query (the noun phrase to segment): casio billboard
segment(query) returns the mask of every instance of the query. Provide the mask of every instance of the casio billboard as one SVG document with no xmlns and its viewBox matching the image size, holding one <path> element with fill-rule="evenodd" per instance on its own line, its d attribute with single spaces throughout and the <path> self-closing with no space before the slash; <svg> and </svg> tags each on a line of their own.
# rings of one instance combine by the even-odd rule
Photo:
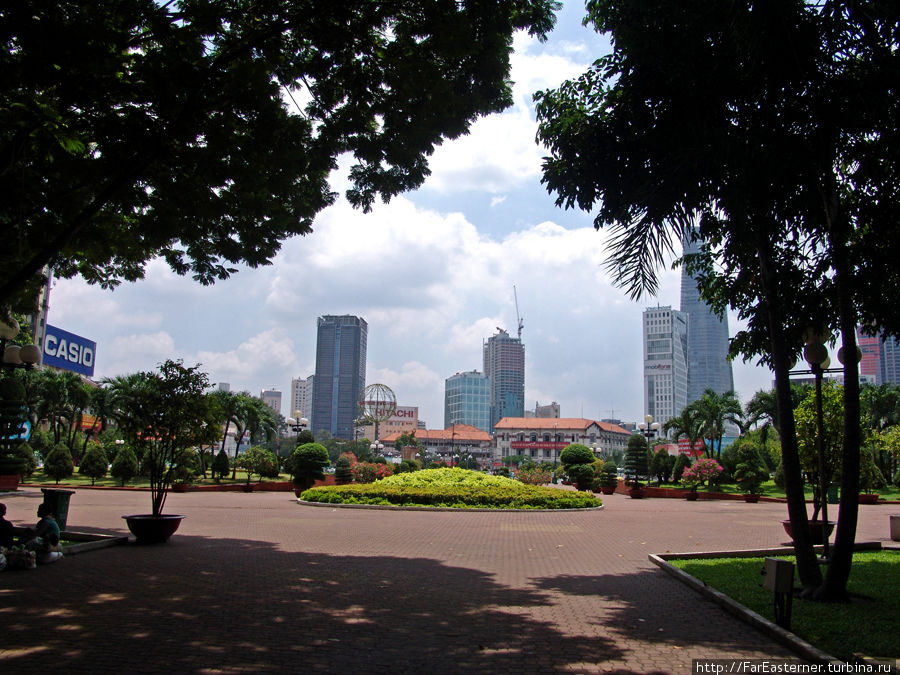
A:
<svg viewBox="0 0 900 675">
<path fill-rule="evenodd" d="M 96 346 L 95 342 L 47 324 L 43 344 L 43 364 L 75 372 L 90 377 L 94 374 Z"/>
</svg>

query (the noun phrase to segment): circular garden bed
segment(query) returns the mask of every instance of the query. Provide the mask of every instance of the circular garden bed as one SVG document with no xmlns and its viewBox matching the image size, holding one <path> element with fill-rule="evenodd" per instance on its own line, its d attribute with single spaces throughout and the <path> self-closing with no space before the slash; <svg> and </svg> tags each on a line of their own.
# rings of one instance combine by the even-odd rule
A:
<svg viewBox="0 0 900 675">
<path fill-rule="evenodd" d="M 521 510 L 538 509 L 587 509 L 601 507 L 602 501 L 591 493 L 528 485 L 509 478 L 456 468 L 441 468 L 398 474 L 367 484 L 353 484 L 311 488 L 300 495 L 300 501 L 317 503 L 472 509 Z"/>
</svg>

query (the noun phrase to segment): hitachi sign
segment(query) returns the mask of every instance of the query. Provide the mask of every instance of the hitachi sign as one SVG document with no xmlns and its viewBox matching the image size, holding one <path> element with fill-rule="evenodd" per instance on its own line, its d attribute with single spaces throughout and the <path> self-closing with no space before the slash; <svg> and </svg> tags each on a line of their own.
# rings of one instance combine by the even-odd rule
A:
<svg viewBox="0 0 900 675">
<path fill-rule="evenodd" d="M 49 325 L 47 325 L 43 345 L 43 364 L 71 371 L 93 377 L 96 348 L 96 343 L 87 339 Z"/>
</svg>

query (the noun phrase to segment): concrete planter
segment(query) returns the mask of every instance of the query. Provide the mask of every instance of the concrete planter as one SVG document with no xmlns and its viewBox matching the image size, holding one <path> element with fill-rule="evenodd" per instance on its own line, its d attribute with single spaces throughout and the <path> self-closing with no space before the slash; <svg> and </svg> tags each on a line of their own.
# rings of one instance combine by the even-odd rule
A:
<svg viewBox="0 0 900 675">
<path fill-rule="evenodd" d="M 894 514 L 889 516 L 890 520 L 890 536 L 893 541 L 900 541 L 900 514 Z"/>
</svg>

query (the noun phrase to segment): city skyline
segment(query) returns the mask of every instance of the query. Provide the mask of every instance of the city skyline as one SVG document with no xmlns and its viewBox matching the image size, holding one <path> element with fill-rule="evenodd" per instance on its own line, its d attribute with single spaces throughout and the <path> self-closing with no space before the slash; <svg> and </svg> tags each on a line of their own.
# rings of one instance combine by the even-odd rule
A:
<svg viewBox="0 0 900 675">
<path fill-rule="evenodd" d="M 456 373 L 481 368 L 481 344 L 499 326 L 516 335 L 516 298 L 524 323 L 526 401 L 558 401 L 563 416 L 634 421 L 643 417 L 641 334 L 641 312 L 650 305 L 679 305 L 680 272 L 664 265 L 658 296 L 633 300 L 615 285 L 604 267 L 607 232 L 593 229 L 592 214 L 556 208 L 540 182 L 542 150 L 535 143 L 533 93 L 580 74 L 608 49 L 604 38 L 581 25 L 584 3 L 566 2 L 546 44 L 520 34 L 515 37 L 512 58 L 513 108 L 474 122 L 470 135 L 442 144 L 430 159 L 431 175 L 421 189 L 375 206 L 369 215 L 351 208 L 342 197 L 315 220 L 312 234 L 286 241 L 272 266 L 240 269 L 232 278 L 207 287 L 173 273 L 163 262 L 150 262 L 145 279 L 108 291 L 74 280 L 57 280 L 50 298 L 49 323 L 97 342 L 96 378 L 150 369 L 170 357 L 201 364 L 212 382 L 230 382 L 233 390 L 255 392 L 272 387 L 289 393 L 292 378 L 304 378 L 315 371 L 315 318 L 327 314 L 365 316 L 370 328 L 366 381 L 385 383 L 395 391 L 399 405 L 419 407 L 419 418 L 435 429 L 443 423 L 445 379 Z M 735 364 L 735 386 L 745 403 L 758 388 L 770 389 L 770 371 L 740 362 Z M 347 160 L 331 178 L 336 193 L 344 191 Z M 732 314 L 729 319 L 733 331 L 742 326 Z"/>
</svg>

